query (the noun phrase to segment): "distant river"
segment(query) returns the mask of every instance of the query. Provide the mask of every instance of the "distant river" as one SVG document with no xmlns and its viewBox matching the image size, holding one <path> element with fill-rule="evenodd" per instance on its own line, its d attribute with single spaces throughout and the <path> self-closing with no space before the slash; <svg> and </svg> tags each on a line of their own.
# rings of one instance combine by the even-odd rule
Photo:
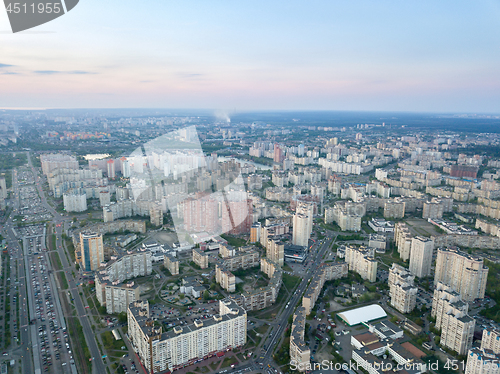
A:
<svg viewBox="0 0 500 374">
<path fill-rule="evenodd" d="M 220 162 L 234 160 L 240 164 L 240 166 L 241 166 L 245 164 L 249 164 L 253 165 L 259 170 L 272 170 L 272 166 L 265 165 L 242 159 L 230 157 L 225 157 L 221 156 L 216 159 Z"/>
</svg>

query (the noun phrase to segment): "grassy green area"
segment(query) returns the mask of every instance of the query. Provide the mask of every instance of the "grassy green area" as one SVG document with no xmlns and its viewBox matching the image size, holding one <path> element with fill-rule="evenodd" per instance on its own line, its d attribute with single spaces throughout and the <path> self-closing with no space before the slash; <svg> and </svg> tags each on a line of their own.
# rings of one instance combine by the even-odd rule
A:
<svg viewBox="0 0 500 374">
<path fill-rule="evenodd" d="M 53 254 L 53 259 L 55 260 L 53 264 L 53 267 L 54 265 L 56 271 L 58 270 L 62 270 L 63 268 L 60 258 L 59 254 L 56 252 L 54 253 Z"/>
<path fill-rule="evenodd" d="M 239 238 L 224 234 L 219 235 L 228 242 L 228 244 L 234 247 L 241 247 L 247 245 L 247 241 L 243 239 Z"/>
<path fill-rule="evenodd" d="M 40 156 L 35 156 L 34 154 L 30 154 L 31 162 L 34 167 L 41 167 L 41 165 Z"/>
<path fill-rule="evenodd" d="M 63 272 L 59 272 L 58 274 L 60 278 L 60 284 L 63 290 L 68 289 L 69 287 L 65 274 Z"/>
<path fill-rule="evenodd" d="M 256 329 L 255 329 L 257 333 L 261 334 L 262 335 L 266 333 L 268 331 L 269 327 L 268 325 L 263 325 L 261 326 Z"/>
<path fill-rule="evenodd" d="M 283 274 L 283 283 L 287 290 L 291 292 L 300 282 L 301 278 L 287 274 Z"/>
<path fill-rule="evenodd" d="M 101 336 L 104 346 L 104 347 L 108 353 L 113 350 L 121 350 L 121 348 L 124 344 L 123 340 L 122 339 L 116 340 L 113 335 L 111 331 L 106 331 L 101 334 Z"/>
<path fill-rule="evenodd" d="M 223 361 L 221 367 L 222 368 L 227 367 L 233 365 L 237 365 L 239 363 L 236 357 L 232 356 L 233 357 L 226 357 Z"/>
<path fill-rule="evenodd" d="M 342 241 L 357 240 L 364 240 L 364 239 L 363 235 L 359 234 L 353 234 L 349 235 L 338 235 L 337 238 L 338 241 Z"/>
<path fill-rule="evenodd" d="M 71 322 L 68 326 L 69 330 L 69 334 L 72 340 L 82 351 L 84 358 L 77 355 L 74 356 L 81 359 L 80 365 L 87 368 L 86 372 L 91 372 L 91 362 L 89 362 L 91 355 L 85 339 L 82 326 L 79 320 L 75 317 L 73 317 Z"/>
</svg>

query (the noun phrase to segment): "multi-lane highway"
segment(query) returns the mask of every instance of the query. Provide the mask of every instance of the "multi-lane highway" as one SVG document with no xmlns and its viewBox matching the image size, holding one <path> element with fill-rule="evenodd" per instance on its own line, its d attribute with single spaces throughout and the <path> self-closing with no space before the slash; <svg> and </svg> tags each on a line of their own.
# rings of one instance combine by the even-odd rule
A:
<svg viewBox="0 0 500 374">
<path fill-rule="evenodd" d="M 75 269 L 73 265 L 68 262 L 63 245 L 62 239 L 63 227 L 68 218 L 62 216 L 48 203 L 41 184 L 41 178 L 38 172 L 32 165 L 30 156 L 28 152 L 29 165 L 35 177 L 36 186 L 43 205 L 53 216 L 53 227 L 55 227 L 56 238 L 56 249 L 59 255 L 69 286 L 69 290 L 72 298 L 83 329 L 83 332 L 90 352 L 92 356 L 92 372 L 96 374 L 100 374 L 105 372 L 105 367 L 91 326 L 91 322 L 87 315 L 85 307 L 80 296 L 77 284 L 72 274 Z"/>
<path fill-rule="evenodd" d="M 273 366 L 272 355 L 276 346 L 279 342 L 285 331 L 289 317 L 293 314 L 295 307 L 300 300 L 309 283 L 310 277 L 304 277 L 289 301 L 288 308 L 284 308 L 279 316 L 274 323 L 270 324 L 271 327 L 270 332 L 264 340 L 262 344 L 263 348 L 260 353 L 257 351 L 256 363 L 261 367 Z M 324 240 L 322 244 L 318 241 L 313 247 L 310 262 L 306 269 L 305 273 L 313 275 L 313 270 L 320 265 L 327 250 L 331 245 L 334 239 L 335 238 L 329 238 Z"/>
<path fill-rule="evenodd" d="M 28 306 L 27 302 L 28 298 L 27 289 L 26 269 L 24 265 L 17 268 L 17 278 L 19 282 L 19 293 L 20 307 L 22 311 L 20 314 L 20 343 L 18 347 L 10 352 L 13 358 L 21 358 L 23 374 L 33 374 L 38 367 L 35 367 L 32 360 L 32 349 L 36 349 L 33 344 L 34 331 L 35 327 L 29 324 Z M 9 249 L 9 254 L 11 258 L 11 265 L 18 259 L 22 265 L 24 258 L 24 254 L 14 230 L 11 215 L 5 225 L 5 233 L 7 237 Z M 20 208 L 19 199 L 19 188 L 16 169 L 12 174 L 12 189 L 14 192 L 14 197 L 12 200 L 12 208 L 15 213 Z M 11 304 L 11 311 L 14 316 L 16 312 L 16 304 Z"/>
</svg>

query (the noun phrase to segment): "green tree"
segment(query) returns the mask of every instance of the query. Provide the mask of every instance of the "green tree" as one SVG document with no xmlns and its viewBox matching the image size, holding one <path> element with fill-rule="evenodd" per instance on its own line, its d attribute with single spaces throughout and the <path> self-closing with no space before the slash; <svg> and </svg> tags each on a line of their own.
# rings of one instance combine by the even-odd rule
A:
<svg viewBox="0 0 500 374">
<path fill-rule="evenodd" d="M 121 323 L 126 323 L 127 321 L 127 314 L 125 312 L 121 312 L 120 314 L 119 312 L 118 318 L 118 322 Z"/>
</svg>

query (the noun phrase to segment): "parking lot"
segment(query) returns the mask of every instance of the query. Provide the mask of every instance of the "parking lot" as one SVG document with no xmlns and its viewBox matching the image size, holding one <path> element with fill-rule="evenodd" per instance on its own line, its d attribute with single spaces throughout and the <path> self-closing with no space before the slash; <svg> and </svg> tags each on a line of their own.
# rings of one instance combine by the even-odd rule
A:
<svg viewBox="0 0 500 374">
<path fill-rule="evenodd" d="M 29 263 L 31 278 L 31 282 L 35 305 L 34 306 L 36 319 L 33 321 L 36 325 L 38 337 L 39 352 L 39 356 L 42 372 L 65 373 L 71 373 L 69 365 L 74 365 L 74 361 L 70 347 L 68 333 L 65 327 L 61 326 L 59 313 L 54 303 L 50 275 L 47 269 L 46 254 L 42 254 L 30 256 Z M 33 252 L 37 250 L 37 246 L 31 247 Z"/>
</svg>

